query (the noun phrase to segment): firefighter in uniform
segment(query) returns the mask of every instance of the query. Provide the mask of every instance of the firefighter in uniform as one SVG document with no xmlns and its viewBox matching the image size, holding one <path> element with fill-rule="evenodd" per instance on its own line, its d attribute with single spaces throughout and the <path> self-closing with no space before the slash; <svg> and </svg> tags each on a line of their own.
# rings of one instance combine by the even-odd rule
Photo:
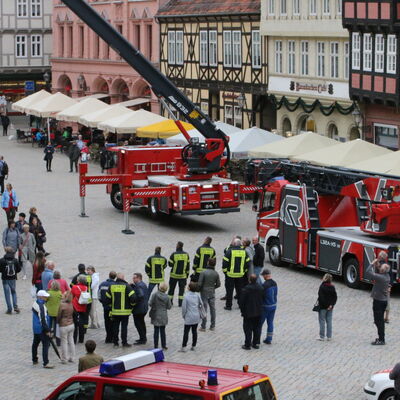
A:
<svg viewBox="0 0 400 400">
<path fill-rule="evenodd" d="M 149 281 L 147 297 L 149 298 L 155 286 L 160 284 L 160 283 L 164 282 L 164 272 L 167 265 L 167 259 L 161 255 L 161 247 L 155 247 L 155 255 L 148 257 L 145 267 L 145 271 L 149 278 Z"/>
<path fill-rule="evenodd" d="M 189 274 L 190 262 L 189 254 L 183 251 L 183 243 L 179 241 L 176 246 L 176 251 L 173 253 L 171 255 L 168 263 L 171 268 L 170 278 L 169 283 L 169 290 L 168 294 L 172 303 L 176 285 L 178 284 L 179 286 L 178 303 L 179 307 L 182 305 L 184 294 L 186 282 Z"/>
<path fill-rule="evenodd" d="M 250 261 L 250 259 L 241 245 L 240 239 L 234 239 L 232 247 L 227 250 L 223 259 L 223 265 L 222 269 L 225 275 L 226 297 L 226 304 L 224 308 L 227 310 L 232 310 L 232 305 L 233 291 L 235 287 L 238 298 L 239 300 L 242 287 L 245 285 L 246 281 L 248 268 Z"/>
<path fill-rule="evenodd" d="M 198 248 L 195 254 L 193 262 L 193 267 L 194 273 L 191 277 L 191 281 L 198 282 L 199 276 L 202 271 L 207 267 L 208 261 L 211 258 L 215 258 L 216 254 L 215 249 L 211 247 L 212 237 L 206 237 L 204 241 L 203 245 Z"/>
<path fill-rule="evenodd" d="M 111 284 L 106 293 L 106 298 L 111 307 L 110 315 L 112 320 L 113 332 L 113 339 L 114 347 L 118 347 L 119 339 L 119 327 L 121 324 L 121 339 L 123 347 L 132 347 L 127 341 L 127 330 L 129 319 L 129 317 L 136 302 L 136 296 L 134 291 L 131 287 L 125 280 L 123 274 L 119 273 L 116 280 Z"/>
</svg>

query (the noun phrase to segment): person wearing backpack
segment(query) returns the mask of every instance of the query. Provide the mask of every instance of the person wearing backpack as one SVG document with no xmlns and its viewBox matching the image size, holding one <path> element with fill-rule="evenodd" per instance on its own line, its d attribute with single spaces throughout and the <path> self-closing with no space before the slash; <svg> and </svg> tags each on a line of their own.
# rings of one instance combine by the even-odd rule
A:
<svg viewBox="0 0 400 400">
<path fill-rule="evenodd" d="M 8 178 L 8 171 L 9 173 L 8 165 L 4 159 L 4 157 L 2 156 L 0 156 L 0 195 L 2 195 L 4 191 L 4 180 Z"/>
<path fill-rule="evenodd" d="M 5 247 L 5 256 L 0 260 L 0 270 L 3 286 L 4 292 L 7 308 L 6 314 L 11 315 L 13 307 L 16 313 L 20 313 L 17 303 L 16 285 L 17 275 L 20 271 L 20 264 L 14 255 L 13 249 L 9 247 Z"/>
</svg>

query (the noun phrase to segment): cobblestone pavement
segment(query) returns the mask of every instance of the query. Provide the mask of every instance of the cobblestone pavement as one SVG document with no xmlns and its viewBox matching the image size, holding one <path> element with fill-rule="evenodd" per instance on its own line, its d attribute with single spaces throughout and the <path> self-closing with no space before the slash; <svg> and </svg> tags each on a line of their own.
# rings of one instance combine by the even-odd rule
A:
<svg viewBox="0 0 400 400">
<path fill-rule="evenodd" d="M 167 331 L 168 350 L 166 354 L 167 360 L 240 369 L 244 363 L 249 364 L 251 370 L 269 374 L 276 389 L 279 399 L 289 400 L 318 399 L 364 399 L 362 388 L 370 373 L 393 365 L 399 360 L 398 347 L 400 336 L 398 311 L 399 299 L 398 292 L 393 295 L 391 321 L 387 328 L 387 346 L 373 347 L 369 343 L 377 336 L 372 320 L 371 301 L 368 290 L 351 290 L 340 281 L 336 282 L 339 300 L 334 313 L 334 341 L 320 342 L 316 340 L 318 331 L 317 314 L 310 311 L 315 301 L 321 274 L 312 270 L 303 271 L 299 268 L 271 268 L 279 287 L 279 302 L 273 346 L 262 346 L 260 350 L 245 351 L 241 349 L 243 338 L 241 317 L 236 306 L 232 312 L 223 310 L 223 302 L 218 300 L 216 332 L 200 332 L 197 352 L 177 353 L 181 343 L 183 326 L 179 308 L 175 307 L 171 310 Z M 123 272 L 130 278 L 134 271 L 144 271 L 144 262 L 157 244 L 163 246 L 163 254 L 168 256 L 174 249 L 177 240 L 185 241 L 185 248 L 191 255 L 206 235 L 211 235 L 218 255 L 218 269 L 220 272 L 222 251 L 234 234 L 251 235 L 255 233 L 255 215 L 245 203 L 240 214 L 193 217 L 175 217 L 154 221 L 144 211 L 135 210 L 129 215 L 136 234 L 129 236 L 122 235 L 123 216 L 113 208 L 103 186 L 87 188 L 87 212 L 90 218 L 79 218 L 78 176 L 68 172 L 68 159 L 63 155 L 56 153 L 52 173 L 46 173 L 42 151 L 27 144 L 19 144 L 0 136 L 0 154 L 4 155 L 10 167 L 9 181 L 14 185 L 21 202 L 20 211 L 28 211 L 30 206 L 36 206 L 48 234 L 47 248 L 65 278 L 75 274 L 77 263 L 94 264 L 104 279 L 111 268 Z M 0 368 L 3 383 L 0 392 L 0 399 L 41 399 L 77 370 L 77 365 L 60 365 L 51 350 L 50 359 L 57 367 L 53 370 L 45 370 L 39 366 L 32 366 L 30 355 L 31 334 L 31 313 L 30 280 L 17 282 L 19 304 L 22 310 L 20 315 L 6 316 L 4 298 L 0 295 L 2 310 L 0 314 L 1 347 Z M 87 337 L 97 341 L 99 354 L 107 358 L 123 354 L 123 349 L 116 350 L 105 344 L 103 329 L 88 331 Z M 128 339 L 132 342 L 138 338 L 131 320 Z M 4 230 L 6 219 L 1 212 L 0 229 Z M 99 173 L 98 166 L 90 165 L 90 173 Z M 83 345 L 77 345 L 77 355 L 83 355 Z M 217 293 L 220 298 L 223 294 L 222 287 Z M 149 323 L 149 340 L 153 330 Z"/>
</svg>

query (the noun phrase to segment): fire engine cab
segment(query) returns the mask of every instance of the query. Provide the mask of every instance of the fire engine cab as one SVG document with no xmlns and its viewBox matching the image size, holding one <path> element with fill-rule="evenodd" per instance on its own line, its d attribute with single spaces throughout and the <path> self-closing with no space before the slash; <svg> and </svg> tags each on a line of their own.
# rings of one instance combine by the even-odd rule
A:
<svg viewBox="0 0 400 400">
<path fill-rule="evenodd" d="M 253 161 L 250 170 L 254 172 L 254 180 L 262 187 L 258 205 L 257 228 L 261 243 L 265 243 L 272 264 L 277 266 L 287 263 L 313 268 L 336 275 L 342 275 L 349 287 L 358 288 L 362 282 L 370 283 L 371 279 L 366 271 L 368 267 L 382 249 L 387 253 L 393 283 L 399 280 L 400 250 L 400 226 L 399 222 L 400 204 L 400 180 L 382 176 L 373 176 L 367 173 L 340 168 L 328 168 L 282 160 Z"/>
<path fill-rule="evenodd" d="M 164 353 L 159 349 L 141 351 L 122 356 L 103 363 L 99 367 L 95 367 L 80 373 L 68 379 L 50 394 L 45 400 L 191 400 L 276 400 L 276 396 L 268 376 L 262 374 L 247 372 L 247 366 L 243 366 L 243 372 L 233 370 L 167 362 L 164 361 Z"/>
</svg>

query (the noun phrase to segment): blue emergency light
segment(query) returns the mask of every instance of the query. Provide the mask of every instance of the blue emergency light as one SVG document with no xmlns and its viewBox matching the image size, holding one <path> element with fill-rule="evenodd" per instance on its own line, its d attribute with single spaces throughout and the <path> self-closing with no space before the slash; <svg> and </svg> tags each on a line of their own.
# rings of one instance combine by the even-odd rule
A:
<svg viewBox="0 0 400 400">
<path fill-rule="evenodd" d="M 207 370 L 208 378 L 207 382 L 208 386 L 211 386 L 218 385 L 218 383 L 217 370 Z"/>
<path fill-rule="evenodd" d="M 115 376 L 133 369 L 141 367 L 147 365 L 164 361 L 164 355 L 162 349 L 152 349 L 154 350 L 140 351 L 126 355 L 104 362 L 100 366 L 99 371 L 101 375 L 108 376 Z"/>
</svg>

